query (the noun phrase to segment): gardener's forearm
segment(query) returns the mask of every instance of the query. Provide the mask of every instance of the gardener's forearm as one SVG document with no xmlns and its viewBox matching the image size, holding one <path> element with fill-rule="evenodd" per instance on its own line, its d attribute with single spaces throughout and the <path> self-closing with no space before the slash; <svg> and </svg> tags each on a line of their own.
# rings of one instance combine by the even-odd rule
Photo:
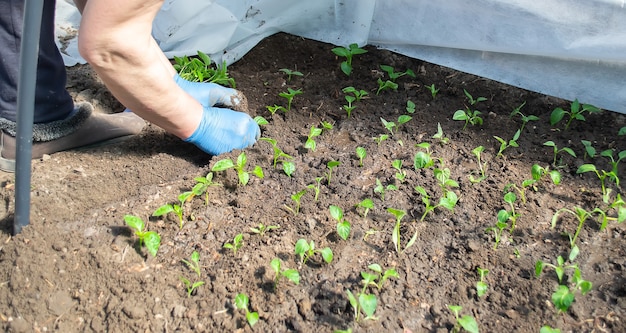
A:
<svg viewBox="0 0 626 333">
<path fill-rule="evenodd" d="M 81 54 L 91 65 L 113 94 L 120 102 L 143 118 L 182 138 L 188 138 L 199 125 L 202 114 L 202 106 L 175 83 L 173 79 L 175 71 L 154 40 L 151 35 L 152 22 L 163 1 L 113 0 L 90 0 L 85 4 L 79 35 L 79 46 Z"/>
</svg>

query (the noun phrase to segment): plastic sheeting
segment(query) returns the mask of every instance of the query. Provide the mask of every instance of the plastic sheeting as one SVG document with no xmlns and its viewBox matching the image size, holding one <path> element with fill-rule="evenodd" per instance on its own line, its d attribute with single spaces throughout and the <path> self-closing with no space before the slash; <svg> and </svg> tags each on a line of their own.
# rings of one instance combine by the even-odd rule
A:
<svg viewBox="0 0 626 333">
<path fill-rule="evenodd" d="M 153 25 L 153 35 L 168 56 L 194 55 L 199 50 L 209 54 L 215 61 L 231 63 L 239 59 L 264 38 L 278 32 L 285 32 L 337 45 L 368 44 L 530 90 L 570 100 L 576 99 L 605 109 L 626 113 L 626 17 L 625 0 L 452 0 L 442 1 L 420 0 L 323 0 L 307 1 L 285 0 L 220 0 L 208 1 L 186 0 L 166 0 Z M 77 27 L 80 19 L 76 9 L 60 0 L 57 6 L 57 32 L 61 38 Z M 77 51 L 75 39 L 71 39 L 66 49 L 68 66 L 82 61 Z"/>
</svg>

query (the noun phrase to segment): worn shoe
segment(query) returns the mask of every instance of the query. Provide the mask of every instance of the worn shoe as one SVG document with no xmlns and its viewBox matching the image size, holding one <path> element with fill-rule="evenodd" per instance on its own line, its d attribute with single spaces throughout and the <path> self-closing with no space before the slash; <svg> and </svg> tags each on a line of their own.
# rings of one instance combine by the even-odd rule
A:
<svg viewBox="0 0 626 333">
<path fill-rule="evenodd" d="M 34 128 L 34 140 L 32 146 L 32 159 L 40 158 L 45 154 L 51 154 L 57 152 L 81 147 L 111 143 L 119 141 L 140 133 L 145 125 L 145 121 L 134 113 L 130 112 L 107 114 L 93 112 L 93 106 L 88 103 L 81 103 L 77 108 L 76 116 L 79 120 L 73 121 L 72 127 L 74 127 L 69 133 L 61 137 L 47 141 L 38 141 L 38 134 L 48 135 L 49 128 L 41 129 L 47 124 L 34 124 L 41 128 Z M 3 130 L 0 134 L 0 170 L 7 172 L 15 172 L 16 140 L 11 131 Z M 50 125 L 54 130 L 58 127 L 63 131 L 67 126 L 66 122 L 62 126 Z"/>
</svg>

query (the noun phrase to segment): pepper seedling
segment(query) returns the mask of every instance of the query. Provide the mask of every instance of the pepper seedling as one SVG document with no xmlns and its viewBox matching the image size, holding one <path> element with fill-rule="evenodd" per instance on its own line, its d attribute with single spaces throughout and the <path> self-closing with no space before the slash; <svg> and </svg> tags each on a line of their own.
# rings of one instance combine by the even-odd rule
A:
<svg viewBox="0 0 626 333">
<path fill-rule="evenodd" d="M 313 151 L 317 150 L 316 149 L 316 144 L 315 137 L 316 137 L 322 134 L 322 129 L 315 126 L 312 126 L 310 129 L 309 134 L 305 143 L 304 147 Z"/>
<path fill-rule="evenodd" d="M 430 143 L 424 142 L 416 144 L 416 147 L 424 149 L 425 151 L 418 151 L 414 157 L 414 169 L 417 170 L 425 168 L 429 168 L 434 166 L 435 161 L 432 157 L 432 153 L 430 150 Z"/>
<path fill-rule="evenodd" d="M 179 229 L 182 229 L 184 224 L 184 212 L 183 210 L 184 204 L 188 199 L 192 198 L 194 194 L 193 191 L 183 192 L 183 193 L 179 194 L 178 199 L 181 204 L 166 204 L 161 206 L 154 211 L 152 215 L 156 217 L 163 216 L 171 212 L 175 213 L 179 220 Z"/>
<path fill-rule="evenodd" d="M 278 285 L 280 278 L 284 277 L 291 281 L 295 284 L 298 285 L 300 281 L 300 275 L 297 269 L 281 269 L 281 261 L 278 257 L 271 260 L 270 265 L 275 274 L 273 279 L 274 285 L 274 289 L 276 289 Z"/>
<path fill-rule="evenodd" d="M 247 157 L 245 152 L 241 152 L 238 156 L 236 163 L 229 158 L 220 160 L 215 163 L 211 170 L 215 172 L 220 171 L 224 171 L 231 168 L 235 169 L 237 173 L 240 185 L 245 186 L 249 182 L 250 174 L 251 173 L 261 179 L 264 178 L 264 174 L 262 168 L 258 165 L 254 167 L 252 171 L 246 171 Z"/>
<path fill-rule="evenodd" d="M 240 233 L 235 236 L 232 243 L 228 243 L 228 242 L 223 245 L 223 249 L 224 248 L 232 250 L 234 256 L 236 253 L 243 245 L 243 234 Z"/>
<path fill-rule="evenodd" d="M 303 76 L 303 73 L 296 70 L 286 69 L 288 68 L 281 68 L 283 69 L 279 69 L 279 71 L 285 73 L 288 77 L 288 81 L 291 81 L 292 76 Z"/>
<path fill-rule="evenodd" d="M 356 148 L 356 156 L 358 157 L 359 161 L 359 166 L 362 167 L 363 165 L 363 159 L 366 157 L 367 153 L 365 148 L 360 146 Z"/>
<path fill-rule="evenodd" d="M 294 253 L 300 257 L 300 262 L 302 265 L 304 264 L 317 253 L 321 255 L 323 260 L 328 264 L 332 263 L 333 258 L 333 254 L 332 250 L 328 247 L 321 249 L 316 249 L 314 241 L 307 242 L 305 239 L 299 239 L 296 243 Z"/>
<path fill-rule="evenodd" d="M 397 171 L 394 176 L 400 183 L 404 182 L 406 178 L 406 171 L 402 170 L 402 160 L 396 159 L 392 161 L 392 167 Z"/>
<path fill-rule="evenodd" d="M 593 159 L 596 155 L 596 150 L 592 145 L 591 141 L 585 140 L 581 140 L 582 145 L 583 144 L 585 152 L 583 158 L 585 159 L 588 157 Z"/>
<path fill-rule="evenodd" d="M 458 197 L 454 191 L 449 191 L 445 192 L 445 196 L 441 197 L 437 205 L 431 205 L 430 198 L 426 191 L 424 187 L 418 185 L 414 188 L 421 196 L 422 203 L 425 205 L 425 209 L 420 221 L 424 221 L 427 215 L 435 210 L 436 208 L 441 207 L 445 208 L 453 212 L 458 201 Z"/>
<path fill-rule="evenodd" d="M 521 116 L 522 124 L 519 131 L 523 131 L 524 128 L 527 123 L 531 121 L 535 121 L 539 120 L 539 117 L 532 115 L 525 116 L 521 111 L 521 109 L 525 106 L 526 102 L 525 100 L 523 103 L 514 109 L 510 115 L 511 119 L 512 118 L 517 115 Z"/>
<path fill-rule="evenodd" d="M 234 302 L 235 308 L 241 310 L 245 310 L 245 316 L 247 321 L 251 328 L 258 322 L 259 318 L 258 312 L 253 312 L 249 310 L 249 299 L 247 295 L 243 293 L 240 293 L 235 296 Z"/>
<path fill-rule="evenodd" d="M 380 65 L 380 68 L 387 73 L 391 81 L 394 82 L 399 78 L 405 75 L 415 78 L 416 76 L 414 72 L 410 69 L 405 70 L 407 71 L 401 72 L 395 72 L 395 70 L 392 66 L 384 65 Z"/>
<path fill-rule="evenodd" d="M 380 194 L 381 200 L 382 201 L 386 200 L 385 199 L 385 195 L 387 191 L 398 190 L 397 186 L 393 184 L 388 184 L 387 186 L 383 186 L 382 182 L 377 178 L 376 179 L 376 185 L 374 189 L 374 193 Z"/>
<path fill-rule="evenodd" d="M 213 173 L 209 172 L 206 176 L 202 177 L 197 177 L 193 179 L 197 182 L 192 189 L 193 195 L 198 196 L 205 195 L 205 206 L 208 206 L 208 199 L 209 195 L 208 191 L 209 187 L 214 186 L 222 186 L 221 184 L 213 182 Z"/>
<path fill-rule="evenodd" d="M 379 77 L 377 81 L 378 87 L 376 94 L 377 96 L 382 91 L 391 89 L 392 90 L 397 91 L 398 87 L 398 84 L 394 82 L 389 80 L 384 81 L 381 79 Z"/>
<path fill-rule="evenodd" d="M 138 248 L 141 249 L 144 245 L 150 254 L 154 257 L 157 253 L 160 246 L 161 237 L 157 232 L 153 231 L 149 231 L 145 230 L 145 225 L 142 219 L 136 216 L 130 215 L 125 215 L 124 218 L 126 225 L 133 230 L 138 239 Z"/>
<path fill-rule="evenodd" d="M 392 214 L 396 218 L 396 222 L 394 228 L 392 232 L 392 240 L 395 249 L 398 254 L 401 254 L 413 245 L 417 239 L 418 234 L 417 229 L 412 237 L 407 243 L 402 250 L 401 243 L 401 234 L 400 230 L 402 218 L 406 215 L 406 211 L 392 208 L 387 208 L 387 211 Z"/>
<path fill-rule="evenodd" d="M 472 150 L 473 155 L 476 156 L 477 162 L 477 164 L 479 168 L 476 172 L 476 170 L 472 170 L 469 176 L 470 182 L 472 183 L 476 183 L 480 182 L 485 179 L 486 179 L 487 175 L 486 177 L 487 162 L 482 162 L 481 159 L 481 154 L 484 150 L 484 146 L 478 146 Z M 474 174 L 478 174 L 478 177 L 474 177 Z"/>
<path fill-rule="evenodd" d="M 366 49 L 359 48 L 357 43 L 353 43 L 346 47 L 336 47 L 331 50 L 334 54 L 340 57 L 344 57 L 346 61 L 342 61 L 340 65 L 341 70 L 348 76 L 350 75 L 353 69 L 352 64 L 353 59 L 355 55 L 367 53 Z"/>
<path fill-rule="evenodd" d="M 283 92 L 279 93 L 279 96 L 285 98 L 287 101 L 288 106 L 287 107 L 287 111 L 291 110 L 292 103 L 295 96 L 303 93 L 301 89 L 293 90 L 295 89 L 287 88 L 288 90 L 287 92 Z"/>
<path fill-rule="evenodd" d="M 586 121 L 584 113 L 591 114 L 596 113 L 600 113 L 602 110 L 590 104 L 583 104 L 581 109 L 581 103 L 576 99 L 571 103 L 569 112 L 561 108 L 555 108 L 552 112 L 550 116 L 550 124 L 554 126 L 564 119 L 567 115 L 569 117 L 566 124 L 564 129 L 567 130 L 570 126 L 573 120 Z"/>
<path fill-rule="evenodd" d="M 347 240 L 350 234 L 351 224 L 344 218 L 343 211 L 339 206 L 331 205 L 329 209 L 331 217 L 337 221 L 336 229 L 338 234 L 343 240 Z"/>
<path fill-rule="evenodd" d="M 277 140 L 271 138 L 263 137 L 264 138 L 260 138 L 260 140 L 270 143 L 272 145 L 273 153 L 273 166 L 275 170 L 278 162 L 279 162 L 283 163 L 289 160 L 293 159 L 293 157 L 287 154 L 283 151 L 277 146 Z"/>
<path fill-rule="evenodd" d="M 381 134 L 379 137 L 375 137 L 373 138 L 375 142 L 376 142 L 379 147 L 381 143 L 389 138 L 389 135 L 385 134 Z"/>
<path fill-rule="evenodd" d="M 294 201 L 295 205 L 296 206 L 292 207 L 285 205 L 285 208 L 294 214 L 296 217 L 299 213 L 300 208 L 301 204 L 301 199 L 304 194 L 306 194 L 307 190 L 308 189 L 304 189 L 292 195 L 291 196 L 292 201 Z"/>
<path fill-rule="evenodd" d="M 498 212 L 498 220 L 503 219 L 511 221 L 511 226 L 509 232 L 512 233 L 515 228 L 517 220 L 521 215 L 515 211 L 515 207 L 514 204 L 517 199 L 515 193 L 509 191 L 511 183 L 505 187 L 505 193 L 502 199 L 510 206 L 510 211 L 503 209 Z"/>
<path fill-rule="evenodd" d="M 608 204 L 609 200 L 610 194 L 612 190 L 606 187 L 606 178 L 609 177 L 609 179 L 619 179 L 616 174 L 612 171 L 608 172 L 604 170 L 598 170 L 594 164 L 583 164 L 577 169 L 576 173 L 579 174 L 589 172 L 594 172 L 600 180 L 601 184 L 603 202 Z"/>
<path fill-rule="evenodd" d="M 342 89 L 342 92 L 346 94 L 350 94 L 349 93 L 353 94 L 355 98 L 355 102 L 358 102 L 363 98 L 368 95 L 368 92 L 364 90 L 358 90 L 355 88 L 351 86 L 350 86 Z"/>
<path fill-rule="evenodd" d="M 399 278 L 399 275 L 394 267 L 383 271 L 382 267 L 378 263 L 368 265 L 368 269 L 375 272 L 377 274 L 373 274 L 368 272 L 361 272 L 362 279 L 362 284 L 364 285 L 363 292 L 365 292 L 365 288 L 370 285 L 375 286 L 380 292 L 386 280 L 392 277 Z"/>
<path fill-rule="evenodd" d="M 357 208 L 361 208 L 363 210 L 362 217 L 365 219 L 369 211 L 374 208 L 374 204 L 372 200 L 373 199 L 367 198 L 365 199 L 364 199 L 356 205 Z"/>
<path fill-rule="evenodd" d="M 266 108 L 270 113 L 272 116 L 278 111 L 280 111 L 287 112 L 288 110 L 282 106 L 276 105 L 272 105 L 274 106 L 266 106 Z"/>
<path fill-rule="evenodd" d="M 500 146 L 497 154 L 496 157 L 502 157 L 505 150 L 510 147 L 519 147 L 519 145 L 517 142 L 521 133 L 521 129 L 518 129 L 515 133 L 512 139 L 511 138 L 508 142 L 500 137 L 496 136 L 493 136 L 496 140 L 500 142 Z"/>
<path fill-rule="evenodd" d="M 463 91 L 470 102 L 470 106 L 466 106 L 464 110 L 457 110 L 453 115 L 453 120 L 458 120 L 465 121 L 465 124 L 463 128 L 464 131 L 468 124 L 475 125 L 483 125 L 483 120 L 480 116 L 482 113 L 479 111 L 474 109 L 476 105 L 480 102 L 488 100 L 484 97 L 479 97 L 474 99 L 471 94 L 464 89 Z"/>
<path fill-rule="evenodd" d="M 443 192 L 445 194 L 450 191 L 450 188 L 458 188 L 459 186 L 458 182 L 450 178 L 451 172 L 449 168 L 436 168 L 432 171 L 434 171 L 434 175 L 437 180 L 439 185 Z"/>
<path fill-rule="evenodd" d="M 538 260 L 535 266 L 535 276 L 539 277 L 546 266 L 555 269 L 559 283 L 555 291 L 552 295 L 552 301 L 556 308 L 561 312 L 566 312 L 574 301 L 575 295 L 566 284 L 563 284 L 563 279 L 566 268 L 567 269 L 573 270 L 572 281 L 574 284 L 574 290 L 580 290 L 581 294 L 584 295 L 592 289 L 592 283 L 582 278 L 580 269 L 578 268 L 577 264 L 572 264 L 566 265 L 563 257 L 558 255 L 556 264 L 545 263 L 540 260 Z M 570 263 L 577 254 L 570 253 Z"/>
<path fill-rule="evenodd" d="M 252 233 L 260 235 L 262 238 L 265 234 L 265 233 L 275 229 L 277 229 L 281 227 L 277 225 L 264 225 L 263 223 L 259 223 L 258 227 L 251 227 L 250 230 Z"/>
<path fill-rule="evenodd" d="M 190 260 L 182 259 L 181 261 L 186 264 L 188 268 L 189 268 L 197 274 L 198 278 L 201 276 L 201 273 L 199 261 L 199 254 L 197 251 L 193 251 L 190 257 Z M 188 297 L 191 297 L 194 291 L 199 287 L 206 283 L 198 280 L 192 283 L 191 280 L 181 276 L 180 279 L 186 285 L 187 293 Z"/>
<path fill-rule="evenodd" d="M 479 274 L 479 281 L 477 281 L 476 285 L 476 289 L 478 297 L 481 297 L 485 295 L 488 289 L 488 285 L 485 281 L 485 277 L 489 272 L 489 270 L 478 267 L 477 270 Z"/>
<path fill-rule="evenodd" d="M 343 105 L 343 108 L 347 113 L 349 119 L 351 116 L 352 111 L 357 107 L 352 104 L 356 99 L 354 96 L 346 95 L 344 97 L 348 104 L 347 105 Z"/>
<path fill-rule="evenodd" d="M 197 54 L 197 58 L 191 58 L 186 56 L 182 57 L 174 57 L 174 68 L 183 79 L 194 82 L 211 82 L 225 86 L 236 88 L 236 84 L 234 78 L 229 77 L 225 60 L 221 66 L 212 67 L 212 61 L 208 55 L 198 50 Z"/>
<path fill-rule="evenodd" d="M 427 88 L 431 94 L 432 99 L 435 100 L 437 95 L 440 90 L 441 89 L 436 88 L 434 83 L 429 86 L 425 86 L 426 90 Z"/>
<path fill-rule="evenodd" d="M 307 188 L 312 189 L 313 189 L 315 194 L 314 196 L 314 200 L 317 201 L 318 201 L 318 199 L 320 191 L 321 181 L 325 178 L 321 177 L 317 177 L 315 178 L 315 182 L 316 183 L 307 185 Z"/>
<path fill-rule="evenodd" d="M 432 136 L 433 139 L 437 139 L 442 144 L 446 144 L 449 142 L 449 138 L 444 136 L 444 133 L 440 124 L 439 122 L 437 126 L 438 128 L 437 133 Z"/>
<path fill-rule="evenodd" d="M 542 144 L 545 146 L 552 147 L 553 149 L 553 161 L 552 166 L 556 168 L 557 168 L 563 165 L 562 160 L 562 158 L 560 159 L 558 165 L 557 162 L 557 158 L 559 154 L 564 152 L 568 154 L 573 157 L 577 157 L 575 153 L 572 149 L 568 147 L 564 147 L 560 149 L 558 149 L 557 145 L 552 141 L 547 141 Z"/>
<path fill-rule="evenodd" d="M 341 163 L 341 162 L 333 160 L 332 160 L 328 162 L 327 163 L 328 172 L 326 173 L 328 186 L 329 184 L 330 186 L 332 174 L 334 168 L 338 167 Z"/>
<path fill-rule="evenodd" d="M 500 242 L 502 235 L 504 229 L 508 227 L 508 218 L 509 218 L 508 214 L 505 209 L 503 214 L 500 212 L 504 211 L 502 210 L 498 213 L 496 222 L 494 226 L 486 228 L 485 232 L 494 232 L 494 245 L 493 249 L 496 250 Z"/>
<path fill-rule="evenodd" d="M 464 315 L 460 318 L 459 314 L 463 307 L 456 305 L 448 305 L 448 307 L 455 317 L 455 323 L 452 332 L 457 333 L 462 328 L 471 333 L 479 333 L 478 325 L 474 317 L 469 315 Z"/>
<path fill-rule="evenodd" d="M 411 114 L 415 113 L 416 109 L 416 107 L 415 103 L 410 100 L 407 100 L 406 106 L 405 110 L 406 108 L 407 113 Z"/>
</svg>

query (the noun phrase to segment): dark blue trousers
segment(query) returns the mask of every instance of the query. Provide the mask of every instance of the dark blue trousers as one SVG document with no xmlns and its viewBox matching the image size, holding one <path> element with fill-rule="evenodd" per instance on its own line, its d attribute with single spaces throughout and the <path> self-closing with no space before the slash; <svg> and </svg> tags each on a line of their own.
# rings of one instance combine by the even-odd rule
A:
<svg viewBox="0 0 626 333">
<path fill-rule="evenodd" d="M 44 4 L 39 47 L 39 54 L 37 72 L 34 123 L 45 123 L 66 118 L 73 110 L 73 100 L 65 88 L 66 82 L 66 72 L 62 57 L 55 43 L 54 33 L 55 27 L 55 0 L 43 0 Z M 0 0 L 0 117 L 15 123 L 17 110 L 17 87 L 19 75 L 19 55 L 23 24 L 24 0 Z"/>
</svg>

